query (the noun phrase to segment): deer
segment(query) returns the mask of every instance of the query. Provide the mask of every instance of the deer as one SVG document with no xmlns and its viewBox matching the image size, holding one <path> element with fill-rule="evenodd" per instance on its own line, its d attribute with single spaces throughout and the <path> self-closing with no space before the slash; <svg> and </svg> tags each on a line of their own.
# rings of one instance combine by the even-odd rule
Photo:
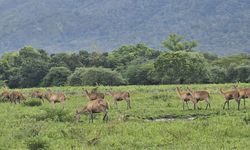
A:
<svg viewBox="0 0 250 150">
<path fill-rule="evenodd" d="M 88 115 L 90 116 L 89 121 L 90 124 L 90 120 L 93 124 L 93 118 L 94 118 L 93 114 L 96 113 L 102 113 L 100 112 L 104 113 L 103 121 L 107 122 L 108 120 L 108 113 L 109 107 L 107 102 L 103 99 L 98 99 L 90 101 L 89 101 L 86 106 L 82 109 L 80 110 L 76 110 L 75 118 L 78 123 L 80 119 L 80 115 L 83 114 Z"/>
<path fill-rule="evenodd" d="M 90 101 L 98 99 L 104 99 L 104 94 L 96 91 L 96 89 L 91 91 L 91 92 L 87 90 L 82 89 L 84 90 L 83 93 Z"/>
<path fill-rule="evenodd" d="M 234 85 L 233 88 L 239 92 L 239 98 L 242 99 L 243 99 L 244 103 L 244 108 L 246 108 L 245 100 L 246 98 L 250 98 L 250 88 L 238 88 L 238 86 Z"/>
<path fill-rule="evenodd" d="M 44 97 L 46 98 L 44 99 L 47 99 L 49 103 L 50 103 L 54 105 L 56 103 L 60 103 L 64 104 L 66 99 L 66 98 L 65 94 L 61 93 L 57 93 L 47 92 Z"/>
<path fill-rule="evenodd" d="M 118 109 L 117 101 L 120 101 L 125 100 L 127 104 L 127 109 L 131 109 L 130 100 L 130 93 L 128 92 L 108 92 L 108 94 L 112 96 L 114 101 L 114 103 Z"/>
<path fill-rule="evenodd" d="M 192 100 L 192 97 L 190 92 L 181 92 L 179 87 L 176 87 L 176 90 L 177 94 L 180 98 L 183 103 L 183 111 L 185 108 L 185 103 L 187 107 L 187 109 L 189 109 L 188 104 L 188 102 Z"/>
<path fill-rule="evenodd" d="M 34 98 L 38 98 L 43 101 L 41 102 L 44 102 L 44 95 L 45 97 L 44 93 L 43 93 L 39 91 L 35 91 L 31 93 L 31 97 Z"/>
<path fill-rule="evenodd" d="M 26 100 L 26 99 L 21 92 L 17 91 L 12 91 L 14 92 L 11 92 L 9 96 L 10 98 L 11 103 L 15 102 L 14 103 L 16 104 L 17 102 L 20 103 L 21 103 L 21 100 Z"/>
<path fill-rule="evenodd" d="M 205 109 L 207 110 L 208 107 L 211 108 L 210 102 L 209 100 L 210 96 L 209 92 L 205 91 L 193 91 L 189 88 L 187 88 L 191 95 L 192 100 L 194 105 L 194 109 L 196 109 L 196 106 L 198 102 L 204 100 L 207 104 Z"/>
<path fill-rule="evenodd" d="M 240 95 L 238 90 L 236 89 L 237 90 L 233 90 L 225 92 L 221 89 L 223 88 L 218 89 L 220 90 L 220 92 L 224 97 L 225 101 L 223 107 L 224 110 L 225 108 L 226 103 L 227 104 L 229 110 L 229 101 L 234 99 L 237 103 L 238 109 L 239 111 L 240 107 Z"/>
<path fill-rule="evenodd" d="M 10 100 L 10 94 L 12 94 L 8 91 L 3 91 L 0 96 L 2 99 L 2 100 L 7 101 L 5 100 Z"/>
</svg>

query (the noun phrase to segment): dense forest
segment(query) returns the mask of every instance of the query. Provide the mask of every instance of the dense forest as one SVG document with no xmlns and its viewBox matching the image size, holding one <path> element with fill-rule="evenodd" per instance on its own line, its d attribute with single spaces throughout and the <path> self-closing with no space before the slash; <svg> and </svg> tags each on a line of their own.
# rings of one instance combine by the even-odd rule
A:
<svg viewBox="0 0 250 150">
<path fill-rule="evenodd" d="M 97 83 L 103 85 L 124 85 L 128 84 L 137 85 L 164 84 L 178 84 L 201 83 L 215 83 L 238 82 L 250 82 L 250 54 L 239 54 L 228 56 L 220 57 L 215 54 L 193 51 L 198 44 L 196 41 L 186 41 L 181 35 L 171 34 L 167 40 L 163 41 L 163 46 L 169 50 L 164 51 L 160 51 L 149 47 L 142 43 L 131 45 L 124 45 L 110 52 L 90 52 L 82 50 L 76 53 L 56 53 L 48 54 L 46 50 L 33 48 L 32 46 L 26 46 L 16 52 L 11 52 L 3 54 L 0 60 L 0 85 L 6 85 L 11 88 L 20 88 L 46 86 L 59 86 L 70 85 L 74 86 L 85 85 L 94 85 Z"/>
</svg>

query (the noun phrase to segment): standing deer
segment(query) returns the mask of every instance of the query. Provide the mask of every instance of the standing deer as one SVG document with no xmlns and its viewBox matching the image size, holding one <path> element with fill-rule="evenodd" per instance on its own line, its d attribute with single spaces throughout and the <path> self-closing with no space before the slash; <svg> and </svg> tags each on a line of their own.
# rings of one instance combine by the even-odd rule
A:
<svg viewBox="0 0 250 150">
<path fill-rule="evenodd" d="M 233 87 L 235 87 L 233 88 L 239 92 L 239 98 L 242 99 L 243 99 L 244 103 L 244 108 L 246 108 L 245 99 L 250 98 L 250 88 L 237 88 L 239 87 L 234 85 Z"/>
<path fill-rule="evenodd" d="M 27 100 L 26 99 L 21 92 L 17 91 L 12 91 L 14 92 L 11 92 L 9 96 L 10 98 L 11 103 L 15 102 L 14 103 L 16 104 L 17 102 L 20 103 L 22 99 L 23 100 Z"/>
<path fill-rule="evenodd" d="M 39 91 L 35 91 L 31 93 L 31 97 L 34 98 L 38 98 L 43 101 L 41 102 L 44 102 L 44 97 L 45 97 L 44 93 L 43 93 Z"/>
<path fill-rule="evenodd" d="M 114 103 L 118 109 L 117 101 L 120 101 L 125 100 L 127 104 L 127 109 L 131 109 L 130 100 L 130 96 L 129 92 L 108 92 L 108 94 L 112 96 L 114 101 Z"/>
<path fill-rule="evenodd" d="M 10 100 L 10 96 L 11 92 L 7 91 L 3 91 L 5 92 L 2 92 L 0 96 L 2 99 L 2 100 L 7 101 L 5 100 Z"/>
<path fill-rule="evenodd" d="M 225 101 L 223 107 L 224 110 L 225 108 L 226 103 L 228 106 L 228 110 L 229 108 L 229 101 L 234 99 L 237 103 L 238 107 L 238 111 L 240 107 L 240 95 L 238 90 L 234 90 L 225 92 L 221 89 L 223 88 L 220 88 L 220 92 L 224 97 Z"/>
<path fill-rule="evenodd" d="M 49 92 L 45 94 L 45 98 L 52 104 L 54 105 L 56 103 L 60 103 L 64 104 L 66 99 L 66 96 L 62 93 L 55 93 Z"/>
<path fill-rule="evenodd" d="M 205 100 L 205 101 L 207 104 L 205 109 L 209 108 L 207 107 L 211 108 L 211 106 L 209 100 L 210 96 L 209 92 L 205 91 L 193 91 L 189 88 L 187 88 L 191 95 L 194 106 L 194 109 L 196 109 L 196 106 L 199 101 Z"/>
<path fill-rule="evenodd" d="M 188 103 L 188 102 L 192 100 L 192 97 L 190 92 L 181 92 L 179 87 L 176 87 L 176 91 L 178 96 L 179 96 L 183 103 L 183 111 L 185 108 L 185 102 L 187 107 L 189 110 Z"/>
<path fill-rule="evenodd" d="M 103 112 L 104 114 L 103 121 L 108 121 L 108 111 L 109 107 L 107 102 L 103 99 L 97 99 L 95 100 L 89 101 L 86 106 L 82 109 L 80 110 L 76 110 L 75 119 L 76 117 L 77 123 L 80 119 L 80 116 L 81 114 L 85 114 L 90 116 L 89 120 L 89 124 L 91 120 L 93 124 L 93 118 L 94 118 L 93 114 L 95 113 L 99 113 Z"/>
<path fill-rule="evenodd" d="M 84 90 L 83 93 L 90 101 L 98 99 L 104 99 L 104 94 L 96 91 L 97 90 L 92 90 L 91 92 L 87 90 Z"/>
</svg>

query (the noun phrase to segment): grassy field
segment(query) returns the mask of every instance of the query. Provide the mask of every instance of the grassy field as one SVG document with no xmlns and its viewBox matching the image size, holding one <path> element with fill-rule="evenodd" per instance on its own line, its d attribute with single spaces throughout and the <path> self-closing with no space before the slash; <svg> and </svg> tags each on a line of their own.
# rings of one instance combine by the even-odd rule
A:
<svg viewBox="0 0 250 150">
<path fill-rule="evenodd" d="M 114 107 L 110 96 L 106 96 L 105 99 L 110 102 L 109 123 L 102 123 L 103 114 L 97 114 L 94 123 L 88 123 L 88 117 L 83 115 L 80 122 L 76 123 L 74 119 L 74 115 L 77 108 L 83 107 L 88 101 L 82 94 L 82 87 L 59 87 L 49 88 L 53 91 L 61 91 L 65 93 L 69 100 L 66 101 L 64 108 L 61 104 L 56 104 L 54 108 L 47 102 L 42 103 L 37 99 L 31 98 L 28 96 L 30 92 L 37 89 L 16 89 L 23 92 L 26 96 L 27 100 L 21 104 L 16 105 L 5 102 L 0 103 L 0 149 L 35 149 L 39 148 L 44 149 L 59 149 L 63 150 L 76 149 L 106 149 L 110 150 L 125 149 L 219 149 L 249 149 L 250 145 L 250 116 L 249 112 L 250 108 L 250 102 L 247 100 L 247 108 L 244 109 L 242 103 L 240 111 L 237 110 L 236 101 L 231 101 L 229 110 L 222 110 L 224 100 L 222 96 L 218 91 L 218 87 L 222 87 L 226 90 L 232 88 L 232 84 L 219 85 L 211 84 L 209 85 L 190 85 L 193 89 L 208 90 L 211 94 L 211 109 L 205 110 L 205 102 L 199 102 L 200 110 L 191 110 L 193 104 L 189 103 L 190 110 L 182 110 L 182 103 L 176 93 L 175 90 L 176 85 L 147 86 L 128 86 L 112 87 L 113 91 L 127 91 L 131 92 L 131 103 L 132 109 L 128 110 L 124 101 L 118 103 L 118 110 Z M 104 91 L 109 90 L 109 87 L 101 87 L 97 90 Z M 250 86 L 250 84 L 241 84 L 239 87 Z M 183 85 L 179 87 L 185 89 L 187 85 Z M 165 121 L 159 119 L 164 118 L 170 119 Z M 41 88 L 40 91 L 46 91 L 46 89 Z M 85 88 L 90 89 L 93 87 L 86 87 Z"/>
</svg>

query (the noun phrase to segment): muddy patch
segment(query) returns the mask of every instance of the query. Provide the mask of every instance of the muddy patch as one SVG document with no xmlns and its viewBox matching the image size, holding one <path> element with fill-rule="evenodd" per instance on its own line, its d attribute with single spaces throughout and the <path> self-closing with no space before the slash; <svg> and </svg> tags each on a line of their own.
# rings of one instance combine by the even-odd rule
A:
<svg viewBox="0 0 250 150">
<path fill-rule="evenodd" d="M 151 122 L 167 122 L 174 121 L 183 120 L 190 121 L 200 118 L 208 118 L 212 115 L 214 115 L 214 113 L 210 114 L 197 114 L 186 116 L 182 116 L 168 115 L 159 117 L 155 117 L 143 118 L 143 120 Z"/>
</svg>

